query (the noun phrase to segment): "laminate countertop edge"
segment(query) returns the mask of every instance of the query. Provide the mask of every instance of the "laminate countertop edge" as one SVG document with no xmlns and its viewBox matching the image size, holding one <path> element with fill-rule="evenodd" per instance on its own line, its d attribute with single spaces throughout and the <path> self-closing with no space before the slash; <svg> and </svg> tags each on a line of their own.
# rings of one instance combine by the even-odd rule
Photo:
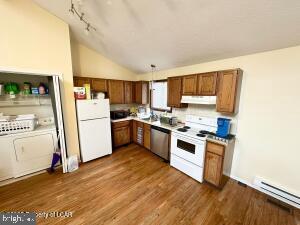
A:
<svg viewBox="0 0 300 225">
<path fill-rule="evenodd" d="M 115 123 L 125 121 L 133 120 L 141 122 L 155 126 L 170 130 L 171 131 L 178 128 L 182 126 L 183 124 L 180 123 L 176 126 L 171 126 L 166 124 L 165 126 L 165 124 L 161 124 L 160 121 L 151 122 L 146 120 L 140 119 L 136 117 L 128 117 L 126 118 L 119 119 L 113 120 L 110 121 L 113 123 Z"/>
</svg>

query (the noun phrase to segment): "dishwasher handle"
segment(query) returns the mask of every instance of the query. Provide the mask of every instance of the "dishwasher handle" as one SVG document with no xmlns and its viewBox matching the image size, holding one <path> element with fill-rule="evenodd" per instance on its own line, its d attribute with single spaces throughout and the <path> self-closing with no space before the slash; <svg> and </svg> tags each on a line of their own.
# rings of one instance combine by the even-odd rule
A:
<svg viewBox="0 0 300 225">
<path fill-rule="evenodd" d="M 157 130 L 167 134 L 170 134 L 170 130 L 163 128 L 152 125 L 151 124 L 151 129 Z"/>
</svg>

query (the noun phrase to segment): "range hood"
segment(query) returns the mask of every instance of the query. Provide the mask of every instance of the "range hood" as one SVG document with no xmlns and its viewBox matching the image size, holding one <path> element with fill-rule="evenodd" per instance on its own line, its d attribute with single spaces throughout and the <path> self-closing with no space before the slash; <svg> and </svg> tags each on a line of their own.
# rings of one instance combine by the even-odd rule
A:
<svg viewBox="0 0 300 225">
<path fill-rule="evenodd" d="M 212 105 L 216 105 L 216 96 L 182 96 L 181 103 L 198 104 Z"/>
</svg>

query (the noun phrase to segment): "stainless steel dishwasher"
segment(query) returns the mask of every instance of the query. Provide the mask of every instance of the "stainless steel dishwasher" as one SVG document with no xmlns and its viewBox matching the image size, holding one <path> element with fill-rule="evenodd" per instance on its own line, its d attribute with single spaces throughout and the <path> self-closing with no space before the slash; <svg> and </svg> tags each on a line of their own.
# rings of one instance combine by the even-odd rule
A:
<svg viewBox="0 0 300 225">
<path fill-rule="evenodd" d="M 169 138 L 170 131 L 166 129 L 151 125 L 151 151 L 162 158 L 166 160 L 169 160 Z"/>
</svg>

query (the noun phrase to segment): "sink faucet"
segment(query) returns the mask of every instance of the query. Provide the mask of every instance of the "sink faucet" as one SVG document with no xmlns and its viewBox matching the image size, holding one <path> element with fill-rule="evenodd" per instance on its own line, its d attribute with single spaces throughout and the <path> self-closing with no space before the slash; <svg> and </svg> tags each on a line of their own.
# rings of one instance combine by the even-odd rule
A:
<svg viewBox="0 0 300 225">
<path fill-rule="evenodd" d="M 159 118 L 157 114 L 155 114 L 153 110 L 151 110 L 150 115 L 151 120 L 156 121 L 158 121 Z"/>
</svg>

